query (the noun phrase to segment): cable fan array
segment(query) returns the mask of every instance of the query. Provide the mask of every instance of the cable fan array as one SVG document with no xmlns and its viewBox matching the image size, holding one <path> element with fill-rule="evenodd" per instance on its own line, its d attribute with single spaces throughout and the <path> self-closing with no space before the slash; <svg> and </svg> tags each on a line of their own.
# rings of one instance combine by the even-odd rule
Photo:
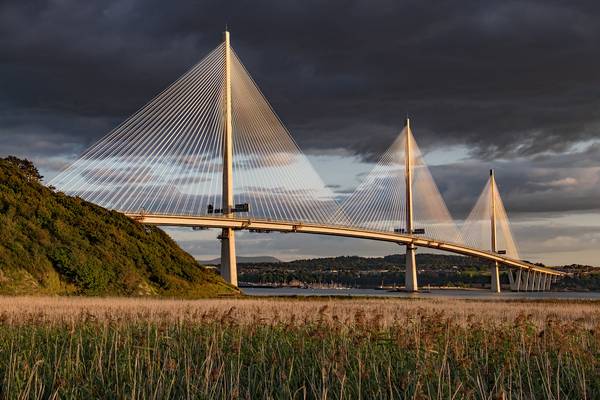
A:
<svg viewBox="0 0 600 400">
<path fill-rule="evenodd" d="M 462 225 L 461 232 L 466 245 L 474 248 L 491 250 L 491 237 L 492 201 L 494 202 L 496 229 L 496 249 L 500 251 L 506 251 L 507 256 L 514 259 L 520 259 L 518 248 L 514 239 L 507 214 L 496 183 L 494 179 L 489 179 L 474 207 Z"/>
<path fill-rule="evenodd" d="M 98 142 L 50 183 L 58 189 L 111 209 L 127 212 L 144 212 L 177 215 L 204 215 L 221 206 L 222 174 L 222 152 L 224 131 L 225 71 L 224 45 L 220 45 L 201 61 L 153 100 Z M 322 222 L 338 209 L 333 194 L 324 184 L 274 112 L 236 55 L 232 51 L 231 76 L 234 163 L 233 174 L 235 203 L 249 203 L 248 217 L 313 222 Z"/>
<path fill-rule="evenodd" d="M 407 140 L 410 145 L 410 163 L 412 174 L 414 229 L 424 229 L 424 235 L 431 238 L 458 243 L 462 243 L 459 231 L 454 222 L 435 183 L 410 130 L 405 127 L 398 137 L 387 150 L 373 169 L 355 191 L 345 199 L 333 219 L 333 223 L 342 224 L 349 220 L 352 225 L 374 230 L 406 232 L 406 150 Z"/>
<path fill-rule="evenodd" d="M 63 191 L 108 208 L 124 211 L 135 211 L 146 210 L 158 212 L 181 210 L 185 213 L 205 207 L 210 195 L 216 193 L 219 186 L 217 179 L 220 172 L 220 150 L 222 143 L 218 136 L 223 129 L 222 113 L 224 68 L 224 47 L 222 44 L 150 102 L 90 148 L 68 168 L 51 181 L 52 185 Z"/>
<path fill-rule="evenodd" d="M 498 249 L 504 249 L 510 257 L 519 258 L 503 204 L 498 192 L 488 183 L 460 232 L 450 215 L 409 127 L 403 130 L 359 187 L 339 205 L 274 111 L 234 51 L 232 49 L 230 67 L 233 138 L 233 189 L 235 204 L 248 204 L 248 209 L 238 210 L 244 217 L 360 227 L 372 230 L 406 232 L 406 148 L 411 148 L 409 163 L 412 173 L 414 228 L 430 238 L 486 249 L 490 249 L 490 220 L 492 192 L 496 211 Z M 199 216 L 217 213 L 222 203 L 223 146 L 225 127 L 226 76 L 225 47 L 223 43 L 137 112 L 83 153 L 83 155 L 49 183 L 58 189 L 108 208 L 125 212 Z"/>
<path fill-rule="evenodd" d="M 232 99 L 234 142 L 234 196 L 236 203 L 250 203 L 251 215 L 263 218 L 321 223 L 326 222 L 338 207 L 333 194 L 326 186 L 291 136 L 241 62 L 236 53 L 232 51 Z"/>
</svg>

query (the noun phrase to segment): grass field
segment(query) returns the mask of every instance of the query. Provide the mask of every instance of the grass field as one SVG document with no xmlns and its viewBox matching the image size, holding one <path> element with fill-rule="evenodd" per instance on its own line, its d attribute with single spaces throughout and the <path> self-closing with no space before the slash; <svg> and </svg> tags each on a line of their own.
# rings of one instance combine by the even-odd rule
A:
<svg viewBox="0 0 600 400">
<path fill-rule="evenodd" d="M 370 399 L 377 398 L 492 399 L 600 399 L 600 304 L 592 302 L 495 302 L 455 300 L 351 299 L 245 299 L 191 301 L 129 299 L 0 297 L 0 377 L 2 398 L 128 398 L 145 399 L 182 398 L 295 398 Z"/>
</svg>

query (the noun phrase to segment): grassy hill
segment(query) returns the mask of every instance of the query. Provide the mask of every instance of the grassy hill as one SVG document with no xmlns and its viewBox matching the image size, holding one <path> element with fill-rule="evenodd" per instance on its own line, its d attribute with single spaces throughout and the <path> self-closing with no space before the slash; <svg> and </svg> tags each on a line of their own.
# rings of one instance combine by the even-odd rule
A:
<svg viewBox="0 0 600 400">
<path fill-rule="evenodd" d="M 171 238 L 158 228 L 142 225 L 117 212 L 110 211 L 77 198 L 53 191 L 41 184 L 38 172 L 30 162 L 9 157 L 0 161 L 0 294 L 60 294 L 145 296 L 150 295 L 193 298 L 235 294 L 237 290 L 227 284 L 215 273 L 199 265 L 192 256 L 181 250 Z"/>
</svg>

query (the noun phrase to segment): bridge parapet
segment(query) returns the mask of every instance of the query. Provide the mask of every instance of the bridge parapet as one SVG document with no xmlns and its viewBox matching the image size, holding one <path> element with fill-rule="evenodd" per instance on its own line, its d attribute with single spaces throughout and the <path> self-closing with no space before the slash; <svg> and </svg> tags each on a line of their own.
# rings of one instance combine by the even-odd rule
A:
<svg viewBox="0 0 600 400">
<path fill-rule="evenodd" d="M 225 218 L 210 216 L 171 215 L 126 213 L 130 218 L 135 219 L 142 223 L 163 226 L 203 226 L 209 228 L 228 228 L 261 231 L 291 232 L 346 237 L 389 242 L 401 245 L 412 245 L 446 251 L 452 253 L 481 258 L 521 270 L 541 273 L 553 276 L 565 276 L 563 272 L 540 266 L 488 251 L 468 247 L 461 244 L 450 243 L 420 236 L 409 235 L 392 232 L 376 231 L 353 227 L 333 225 L 322 225 L 294 222 L 252 219 Z"/>
</svg>

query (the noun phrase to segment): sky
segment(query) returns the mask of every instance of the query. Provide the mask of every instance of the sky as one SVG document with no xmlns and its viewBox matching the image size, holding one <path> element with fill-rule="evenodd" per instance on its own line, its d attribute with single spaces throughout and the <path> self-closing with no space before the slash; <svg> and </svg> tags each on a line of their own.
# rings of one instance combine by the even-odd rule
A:
<svg viewBox="0 0 600 400">
<path fill-rule="evenodd" d="M 449 209 L 457 219 L 464 218 L 477 199 L 493 167 L 523 258 L 552 264 L 584 263 L 600 266 L 600 23 L 600 3 L 593 1 L 331 1 L 149 1 L 129 0 L 84 2 L 71 0 L 41 1 L 3 0 L 0 4 L 0 154 L 31 158 L 48 179 L 54 176 L 82 152 L 133 113 L 220 43 L 225 24 L 231 32 L 233 47 L 299 145 L 328 185 L 339 192 L 352 191 L 402 129 L 406 116 L 410 116 L 413 131 Z M 381 256 L 402 251 L 396 245 L 318 236 L 241 233 L 238 240 L 238 255 L 271 255 L 284 259 L 345 255 Z M 186 250 L 201 259 L 211 259 L 219 253 L 217 231 L 168 230 Z"/>
</svg>

